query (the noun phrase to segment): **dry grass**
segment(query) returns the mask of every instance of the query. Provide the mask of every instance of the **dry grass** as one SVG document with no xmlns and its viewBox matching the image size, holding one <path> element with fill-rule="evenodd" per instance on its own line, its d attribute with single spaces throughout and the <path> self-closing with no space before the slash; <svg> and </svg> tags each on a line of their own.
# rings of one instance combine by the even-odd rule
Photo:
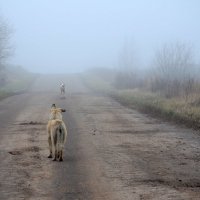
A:
<svg viewBox="0 0 200 200">
<path fill-rule="evenodd" d="M 87 75 L 82 77 L 86 85 L 91 89 L 97 92 L 100 92 L 111 96 L 121 103 L 131 108 L 137 109 L 143 112 L 152 114 L 166 119 L 172 121 L 184 124 L 189 127 L 200 128 L 200 96 L 197 94 L 192 95 L 191 98 L 187 99 L 180 97 L 176 97 L 168 99 L 160 96 L 157 94 L 135 89 L 133 90 L 117 90 L 108 82 L 106 82 L 102 79 L 91 75 Z"/>
<path fill-rule="evenodd" d="M 166 119 L 180 123 L 182 123 L 190 127 L 196 128 L 200 128 L 200 108 L 199 106 L 193 105 L 189 102 L 187 102 L 179 97 L 170 99 L 162 98 L 158 95 L 145 92 L 137 91 L 118 91 L 116 95 L 116 99 L 123 104 L 133 108 L 136 108 L 144 112 L 153 114 Z"/>
</svg>

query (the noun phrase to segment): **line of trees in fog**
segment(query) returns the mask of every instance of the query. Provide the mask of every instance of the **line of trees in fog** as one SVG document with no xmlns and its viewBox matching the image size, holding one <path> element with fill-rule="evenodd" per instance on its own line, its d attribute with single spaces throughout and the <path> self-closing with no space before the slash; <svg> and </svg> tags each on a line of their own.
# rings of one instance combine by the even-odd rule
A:
<svg viewBox="0 0 200 200">
<path fill-rule="evenodd" d="M 173 44 L 166 44 L 161 47 L 155 54 L 152 65 L 153 66 L 142 72 L 138 70 L 140 66 L 138 64 L 134 59 L 135 57 L 133 50 L 123 49 L 123 50 L 119 57 L 119 64 L 114 81 L 114 86 L 119 89 L 132 89 L 137 88 L 149 90 L 152 92 L 155 92 L 168 98 L 178 96 L 184 96 L 187 100 L 188 96 L 198 90 L 200 91 L 200 82 L 198 79 L 200 75 L 200 70 L 197 68 L 199 67 L 194 61 L 194 55 L 193 48 L 185 43 L 178 42 Z"/>
<path fill-rule="evenodd" d="M 182 96 L 187 100 L 190 95 L 192 94 L 200 92 L 200 65 L 195 63 L 194 58 L 194 53 L 192 47 L 182 42 L 178 42 L 164 45 L 159 49 L 155 53 L 151 67 L 145 70 L 141 71 L 141 69 L 136 49 L 133 44 L 129 42 L 125 44 L 121 51 L 119 55 L 118 66 L 114 71 L 107 73 L 108 69 L 103 70 L 101 69 L 96 69 L 96 72 L 103 77 L 108 80 L 112 79 L 112 82 L 115 87 L 119 89 L 133 89 L 138 88 L 150 91 L 159 94 L 168 98 L 178 96 Z M 12 31 L 8 23 L 4 19 L 0 17 L 0 86 L 5 85 L 5 77 L 3 71 L 7 58 L 12 55 L 12 48 L 10 42 Z"/>
<path fill-rule="evenodd" d="M 127 88 L 133 88 L 138 87 L 139 82 L 138 69 L 139 65 L 138 61 L 137 52 L 134 46 L 134 44 L 126 42 L 121 50 L 120 54 L 119 52 L 119 57 L 117 71 L 116 77 L 114 83 L 116 87 L 120 89 Z"/>
</svg>

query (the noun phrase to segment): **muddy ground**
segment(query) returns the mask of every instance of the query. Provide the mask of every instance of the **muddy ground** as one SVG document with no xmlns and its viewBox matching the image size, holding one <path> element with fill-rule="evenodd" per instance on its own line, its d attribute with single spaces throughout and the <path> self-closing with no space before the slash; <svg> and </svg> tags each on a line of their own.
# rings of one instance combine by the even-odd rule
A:
<svg viewBox="0 0 200 200">
<path fill-rule="evenodd" d="M 21 200 L 111 200 L 153 200 L 160 199 L 164 200 L 171 199 L 176 200 L 187 199 L 200 199 L 200 136 L 199 131 L 195 131 L 153 118 L 123 106 L 111 98 L 94 93 L 85 87 L 76 75 L 64 76 L 42 75 L 35 83 L 28 93 L 10 97 L 0 102 L 0 200 Z M 68 128 L 68 139 L 65 147 L 64 162 L 54 162 L 47 158 L 48 150 L 46 127 L 49 109 L 53 102 L 66 110 L 63 116 Z M 64 80 L 67 84 L 66 99 L 59 98 L 59 83 Z"/>
</svg>

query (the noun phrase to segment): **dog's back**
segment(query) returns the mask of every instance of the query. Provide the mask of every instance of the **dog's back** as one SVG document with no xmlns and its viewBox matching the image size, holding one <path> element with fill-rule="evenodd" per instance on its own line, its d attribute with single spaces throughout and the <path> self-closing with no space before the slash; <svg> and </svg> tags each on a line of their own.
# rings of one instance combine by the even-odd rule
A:
<svg viewBox="0 0 200 200">
<path fill-rule="evenodd" d="M 60 146 L 61 145 L 63 148 L 65 141 L 66 143 L 67 131 L 65 124 L 62 120 L 57 119 L 55 120 L 51 120 L 50 123 L 50 127 L 51 137 L 55 138 L 55 143 L 57 144 L 58 142 Z"/>
<path fill-rule="evenodd" d="M 62 120 L 62 113 L 61 115 L 62 109 L 58 108 L 51 108 L 49 118 L 49 120 L 53 120 L 57 119 Z"/>
</svg>

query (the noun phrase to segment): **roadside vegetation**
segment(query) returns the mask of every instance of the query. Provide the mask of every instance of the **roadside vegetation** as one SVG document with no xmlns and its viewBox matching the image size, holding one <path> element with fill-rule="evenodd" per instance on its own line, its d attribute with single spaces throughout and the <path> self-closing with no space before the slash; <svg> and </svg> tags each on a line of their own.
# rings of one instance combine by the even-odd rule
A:
<svg viewBox="0 0 200 200">
<path fill-rule="evenodd" d="M 11 66 L 7 64 L 8 59 L 13 55 L 13 48 L 11 44 L 10 45 L 10 40 L 13 32 L 12 29 L 6 21 L 2 18 L 0 18 L 0 99 L 2 99 L 8 97 L 8 96 L 21 93 L 27 90 L 30 86 L 34 80 L 36 76 L 35 74 L 30 73 L 21 67 L 17 66 Z"/>
<path fill-rule="evenodd" d="M 34 81 L 37 75 L 29 72 L 22 68 L 23 67 L 8 66 L 3 70 L 1 70 L 0 81 L 0 99 L 6 98 L 6 97 L 26 92 L 31 85 Z"/>
<path fill-rule="evenodd" d="M 124 105 L 134 108 L 146 113 L 150 113 L 163 118 L 180 123 L 184 124 L 190 127 L 196 128 L 200 128 L 200 65 L 196 64 L 194 61 L 192 48 L 183 43 L 166 44 L 155 53 L 154 60 L 150 67 L 146 70 L 141 71 L 137 65 L 136 66 L 134 60 L 128 57 L 132 55 L 124 56 L 122 61 L 121 59 L 120 66 L 116 69 L 101 69 L 93 70 L 82 75 L 82 79 L 88 87 L 94 90 L 111 96 Z"/>
</svg>

